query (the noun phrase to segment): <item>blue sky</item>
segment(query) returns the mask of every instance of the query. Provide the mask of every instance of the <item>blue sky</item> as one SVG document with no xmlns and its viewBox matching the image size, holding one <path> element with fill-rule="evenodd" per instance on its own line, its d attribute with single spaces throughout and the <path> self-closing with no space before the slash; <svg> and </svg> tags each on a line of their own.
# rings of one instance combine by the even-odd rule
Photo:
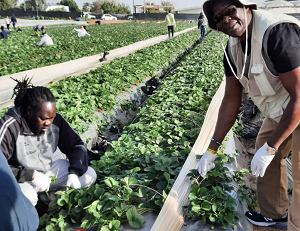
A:
<svg viewBox="0 0 300 231">
<path fill-rule="evenodd" d="M 203 4 L 204 0 L 168 0 L 174 3 L 175 7 L 175 9 L 181 8 L 188 7 L 198 6 Z M 142 5 L 144 0 L 119 0 L 119 2 L 124 3 L 127 5 L 131 6 L 132 9 L 133 1 L 134 1 L 134 4 L 137 5 Z M 86 2 L 93 2 L 93 0 L 75 0 L 80 8 L 81 8 L 83 3 Z M 156 4 L 160 4 L 161 2 L 161 0 L 147 0 L 145 1 L 153 2 Z M 61 0 L 47 0 L 48 3 L 56 3 L 60 1 Z M 265 0 L 251 0 L 254 2 L 262 2 Z M 24 0 L 19 0 L 19 3 L 22 3 L 23 1 Z"/>
</svg>

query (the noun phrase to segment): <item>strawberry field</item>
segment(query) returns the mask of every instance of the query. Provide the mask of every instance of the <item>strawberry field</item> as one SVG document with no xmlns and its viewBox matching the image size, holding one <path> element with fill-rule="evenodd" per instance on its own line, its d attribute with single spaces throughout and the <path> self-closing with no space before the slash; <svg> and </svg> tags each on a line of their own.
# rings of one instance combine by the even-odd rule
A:
<svg viewBox="0 0 300 231">
<path fill-rule="evenodd" d="M 121 103 L 116 97 L 125 91 L 132 92 L 132 87 L 146 81 L 146 79 L 165 69 L 181 55 L 199 36 L 199 31 L 194 30 L 192 31 L 155 45 L 135 52 L 126 57 L 115 59 L 111 62 L 103 65 L 102 67 L 83 75 L 66 78 L 50 86 L 50 88 L 56 98 L 57 104 L 57 108 L 74 128 L 82 134 L 87 128 L 80 122 L 84 121 L 92 123 L 98 120 L 94 113 L 97 111 L 108 111 L 112 110 L 114 106 Z M 101 126 L 98 121 L 98 126 Z"/>
<path fill-rule="evenodd" d="M 157 36 L 168 33 L 164 23 L 154 23 L 156 22 L 143 23 L 131 22 L 133 23 L 116 24 L 112 24 L 97 26 L 86 26 L 91 36 L 78 38 L 76 31 L 71 27 L 54 27 L 46 28 L 48 35 L 54 40 L 54 46 L 38 47 L 35 44 L 39 41 L 40 37 L 34 36 L 33 29 L 26 29 L 18 33 L 13 31 L 11 35 L 9 35 L 9 39 L 0 40 L 1 46 L 5 48 L 0 51 L 0 76 L 16 73 L 18 72 L 46 66 L 97 54 L 114 49 Z M 176 32 L 196 25 L 185 22 L 177 22 Z"/>
<path fill-rule="evenodd" d="M 223 76 L 222 60 L 223 52 L 221 48 L 214 43 L 219 39 L 217 33 L 212 33 L 186 57 L 177 68 L 161 78 L 162 84 L 143 104 L 138 110 L 138 114 L 124 130 L 119 140 L 111 142 L 109 150 L 97 161 L 93 161 L 92 166 L 98 174 L 97 184 L 91 187 L 79 190 L 71 189 L 65 192 L 57 192 L 58 198 L 50 203 L 48 213 L 43 216 L 40 221 L 40 230 L 52 231 L 57 230 L 67 230 L 68 225 L 72 223 L 78 223 L 84 228 L 96 227 L 101 231 L 116 231 L 122 229 L 122 223 L 127 222 L 134 228 L 141 228 L 146 222 L 142 214 L 148 211 L 159 212 L 170 190 L 199 134 L 207 110 L 211 100 L 218 88 Z M 50 87 L 57 99 L 58 110 L 62 112 L 69 122 L 80 131 L 85 130 L 79 122 L 83 120 L 90 122 L 94 120 L 93 114 L 95 110 L 110 110 L 117 103 L 116 96 L 126 89 L 130 91 L 132 85 L 143 82 L 158 71 L 163 70 L 177 59 L 184 50 L 192 44 L 199 35 L 199 31 L 193 31 L 149 48 L 138 51 L 125 58 L 118 59 L 94 71 L 79 77 L 70 77 Z M 237 224 L 240 216 L 235 210 L 235 201 L 225 192 L 235 190 L 231 183 L 234 179 L 242 190 L 238 191 L 242 199 L 248 196 L 242 177 L 246 170 L 237 171 L 231 176 L 224 164 L 233 159 L 223 153 L 221 148 L 215 170 L 211 171 L 205 179 L 201 178 L 195 169 L 189 174 L 192 179 L 196 179 L 196 183 L 191 187 L 190 204 L 186 209 L 189 217 L 205 222 L 209 222 L 212 229 L 215 223 L 221 224 L 224 229 L 228 228 L 230 224 Z"/>
</svg>

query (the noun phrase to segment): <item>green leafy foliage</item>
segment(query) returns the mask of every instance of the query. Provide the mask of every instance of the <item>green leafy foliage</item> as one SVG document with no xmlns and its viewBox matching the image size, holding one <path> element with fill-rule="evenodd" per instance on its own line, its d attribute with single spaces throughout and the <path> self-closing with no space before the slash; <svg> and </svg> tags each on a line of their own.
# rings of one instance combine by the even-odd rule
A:
<svg viewBox="0 0 300 231">
<path fill-rule="evenodd" d="M 116 59 L 108 64 L 104 64 L 102 67 L 80 76 L 69 77 L 50 86 L 50 89 L 56 98 L 57 108 L 72 126 L 74 128 L 81 133 L 87 128 L 82 125 L 82 120 L 90 124 L 98 120 L 94 112 L 100 110 L 104 110 L 108 111 L 112 110 L 115 105 L 119 105 L 123 110 L 134 109 L 135 102 L 123 101 L 119 101 L 117 95 L 122 93 L 126 88 L 130 92 L 135 85 L 143 82 L 151 76 L 165 68 L 175 59 L 182 54 L 188 44 L 193 42 L 198 36 L 199 31 L 192 31 L 172 39 L 142 50 L 137 51 L 126 57 Z"/>
<path fill-rule="evenodd" d="M 224 165 L 233 161 L 233 159 L 228 157 L 228 155 L 222 153 L 224 148 L 218 151 L 218 156 L 215 161 L 216 167 L 207 174 L 205 178 L 200 177 L 197 169 L 193 169 L 188 175 L 196 182 L 191 187 L 189 198 L 190 202 L 189 206 L 186 207 L 189 212 L 188 216 L 195 220 L 202 220 L 203 224 L 207 222 L 211 223 L 211 228 L 216 223 L 220 224 L 224 229 L 228 229 L 232 224 L 234 227 L 242 216 L 236 210 L 237 205 L 236 200 L 230 195 L 237 194 L 239 201 L 243 201 L 247 203 L 249 208 L 252 209 L 256 206 L 256 202 L 255 191 L 246 186 L 245 180 L 243 179 L 245 174 L 249 174 L 249 170 L 243 169 L 237 171 L 233 171 L 233 175 Z"/>
<path fill-rule="evenodd" d="M 221 224 L 224 229 L 228 229 L 230 224 L 237 224 L 241 215 L 235 211 L 236 204 L 236 200 L 230 196 L 227 192 L 231 192 L 233 188 L 229 183 L 233 180 L 228 174 L 228 169 L 224 167 L 222 163 L 221 164 L 217 164 L 215 169 L 206 175 L 208 176 L 203 180 L 200 185 L 194 183 L 191 187 L 191 191 L 189 196 L 190 204 L 188 208 L 191 211 L 190 214 L 191 217 L 196 220 L 202 220 L 203 223 L 209 222 L 213 223 L 217 222 Z"/>
<path fill-rule="evenodd" d="M 243 125 L 243 122 L 240 120 L 236 120 L 232 128 L 233 132 L 236 138 L 237 137 L 239 139 L 240 139 L 244 136 L 245 132 Z"/>
<path fill-rule="evenodd" d="M 163 205 L 164 201 L 181 169 L 197 138 L 204 120 L 204 115 L 214 94 L 218 88 L 223 76 L 222 65 L 222 52 L 219 46 L 211 46 L 211 42 L 217 39 L 218 34 L 212 33 L 212 40 L 207 39 L 195 49 L 193 53 L 185 58 L 180 65 L 167 76 L 159 90 L 155 92 L 139 110 L 138 117 L 124 130 L 120 139 L 111 143 L 111 148 L 99 161 L 93 161 L 92 166 L 98 174 L 96 185 L 78 191 L 74 189 L 64 192 L 58 192 L 59 197 L 57 201 L 53 202 L 48 212 L 40 221 L 40 230 L 47 230 L 53 227 L 59 230 L 58 218 L 67 223 L 81 223 L 81 227 L 86 228 L 97 226 L 99 230 L 110 230 L 120 224 L 112 221 L 128 222 L 133 227 L 141 227 L 144 223 L 144 219 L 139 215 L 146 211 L 158 212 Z M 200 202 L 205 211 L 211 212 L 210 220 L 214 220 L 213 211 L 217 211 L 216 206 L 208 198 Z M 145 61 L 140 63 L 131 61 L 128 68 L 151 66 L 152 62 Z M 220 191 L 220 175 L 216 173 L 213 177 L 216 193 Z M 237 216 L 229 211 L 227 216 L 223 218 L 226 222 L 237 219 Z M 153 52 L 154 47 L 146 51 L 140 51 L 145 55 Z M 164 44 L 172 52 L 172 45 Z M 175 38 L 171 40 L 175 47 L 177 42 Z M 185 41 L 186 35 L 177 39 Z M 214 55 L 208 58 L 209 53 Z M 157 54 L 156 59 L 160 59 Z"/>
<path fill-rule="evenodd" d="M 16 73 L 18 72 L 51 65 L 68 61 L 84 57 L 98 54 L 121 47 L 126 46 L 139 41 L 162 35 L 167 33 L 165 25 L 152 22 L 146 23 L 131 22 L 129 23 L 114 24 L 100 25 L 102 26 L 92 25 L 87 27 L 91 36 L 79 37 L 72 27 L 46 27 L 48 35 L 54 40 L 54 46 L 49 46 L 39 47 L 35 45 L 41 38 L 36 36 L 32 29 L 24 29 L 22 33 L 12 32 L 8 39 L 2 40 L 2 46 L 7 49 L 0 51 L 0 76 Z M 196 25 L 183 22 L 179 22 L 176 28 L 176 32 Z"/>
<path fill-rule="evenodd" d="M 145 219 L 142 215 L 138 214 L 136 208 L 133 206 L 131 206 L 126 212 L 126 216 L 130 225 L 134 228 L 136 229 L 140 228 L 146 223 Z"/>
</svg>

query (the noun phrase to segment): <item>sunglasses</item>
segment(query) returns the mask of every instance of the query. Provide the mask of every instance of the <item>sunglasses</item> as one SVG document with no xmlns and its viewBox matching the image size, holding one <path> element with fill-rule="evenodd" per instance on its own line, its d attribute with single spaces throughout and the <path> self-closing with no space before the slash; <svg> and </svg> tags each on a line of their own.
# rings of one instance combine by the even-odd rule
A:
<svg viewBox="0 0 300 231">
<path fill-rule="evenodd" d="M 237 10 L 236 6 L 232 5 L 230 5 L 221 12 L 213 16 L 213 19 L 216 24 L 217 24 L 223 21 L 224 16 L 232 16 Z"/>
</svg>

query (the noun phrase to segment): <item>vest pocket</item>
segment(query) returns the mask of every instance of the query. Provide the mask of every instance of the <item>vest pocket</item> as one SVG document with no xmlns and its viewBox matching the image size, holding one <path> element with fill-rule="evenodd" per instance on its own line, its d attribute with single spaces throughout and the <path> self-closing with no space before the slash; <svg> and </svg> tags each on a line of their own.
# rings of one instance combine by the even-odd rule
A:
<svg viewBox="0 0 300 231">
<path fill-rule="evenodd" d="M 271 112 L 270 111 L 269 117 L 273 119 L 277 122 L 279 122 L 284 112 L 283 108 L 280 107 L 275 110 L 274 108 Z"/>
<path fill-rule="evenodd" d="M 270 96 L 275 94 L 275 92 L 268 79 L 263 69 L 263 65 L 259 64 L 257 65 L 253 65 L 251 69 L 251 73 L 253 74 L 256 84 L 259 89 L 261 93 L 261 96 Z"/>
</svg>

